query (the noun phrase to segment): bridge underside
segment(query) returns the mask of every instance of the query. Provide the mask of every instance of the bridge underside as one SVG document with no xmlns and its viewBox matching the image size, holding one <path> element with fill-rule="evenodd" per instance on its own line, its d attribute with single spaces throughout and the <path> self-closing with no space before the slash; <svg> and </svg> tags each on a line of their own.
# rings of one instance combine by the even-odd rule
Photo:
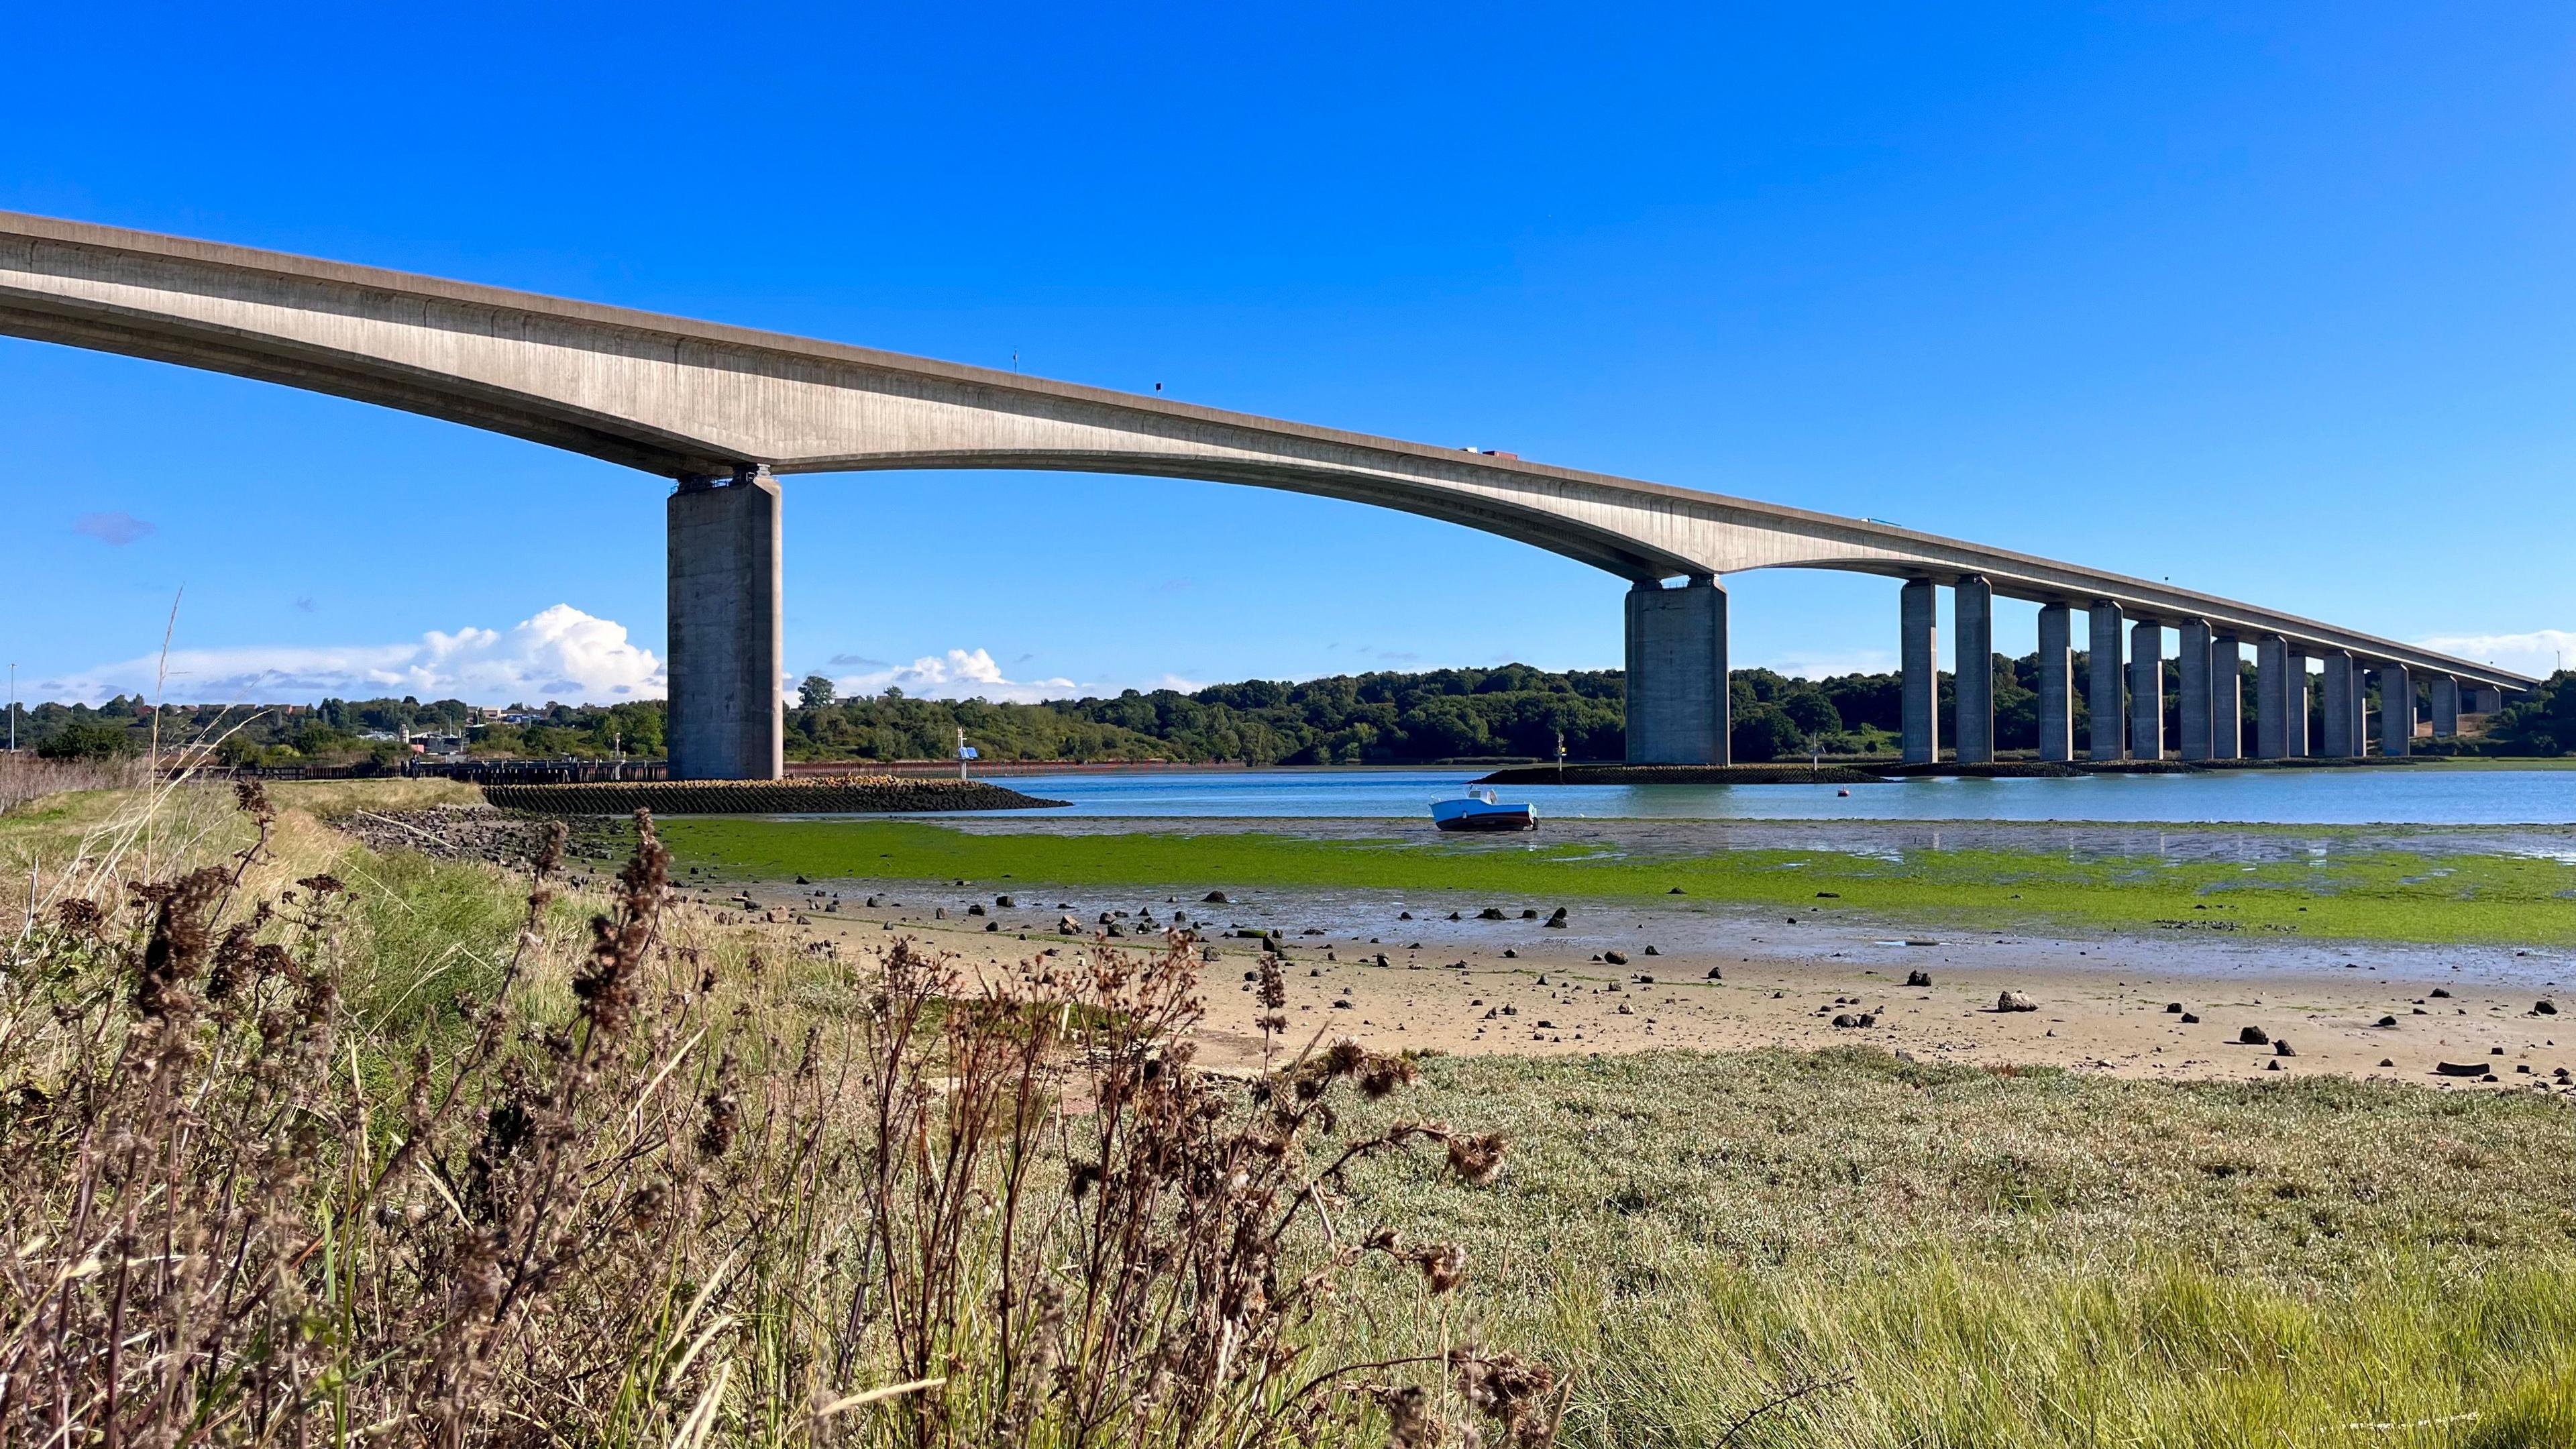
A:
<svg viewBox="0 0 2576 1449">
<path fill-rule="evenodd" d="M 1992 755 L 1991 691 L 1984 683 L 1993 596 L 2042 605 L 2043 755 L 2071 750 L 2072 682 L 2060 656 L 2069 612 L 2087 609 L 2095 622 L 2088 750 L 2096 759 L 2161 748 L 2160 641 L 2168 626 L 2184 636 L 2182 750 L 2224 759 L 2234 740 L 2233 661 L 2250 642 L 2278 665 L 2257 677 L 2257 712 L 2268 732 L 2308 701 L 2304 659 L 2325 659 L 2331 681 L 2381 675 L 2384 749 L 2412 738 L 2415 680 L 2430 681 L 2437 725 L 2456 724 L 2460 691 L 2523 690 L 2531 679 L 2212 595 L 1886 525 L 1471 451 L 1409 443 L 806 339 L 186 239 L 0 212 L 0 333 L 240 375 L 456 421 L 671 477 L 672 744 L 675 770 L 702 777 L 774 774 L 778 768 L 780 544 L 777 474 L 880 469 L 1004 468 L 1173 476 L 1290 490 L 1412 512 L 1545 548 L 1627 579 L 1631 759 L 1715 764 L 1729 757 L 1724 574 L 1771 566 L 1872 572 L 1900 580 L 1908 758 L 1939 758 L 1931 591 L 1957 590 L 1964 679 L 1950 736 L 1970 762 Z M 2326 751 L 2359 747 L 2360 695 L 2340 681 L 2327 706 Z M 2133 628 L 2133 680 L 2124 718 L 2118 657 L 2121 621 Z M 2278 746 L 2302 754 L 2309 744 L 2303 721 Z"/>
</svg>

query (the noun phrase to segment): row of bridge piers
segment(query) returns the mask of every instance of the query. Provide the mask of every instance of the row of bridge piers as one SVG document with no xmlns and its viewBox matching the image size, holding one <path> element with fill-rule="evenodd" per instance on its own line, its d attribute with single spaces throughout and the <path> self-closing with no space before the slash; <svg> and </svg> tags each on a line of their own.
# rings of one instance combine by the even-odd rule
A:
<svg viewBox="0 0 2576 1449">
<path fill-rule="evenodd" d="M 2084 757 L 2095 762 L 2142 760 L 2228 761 L 2245 757 L 2244 656 L 2254 651 L 2254 757 L 2263 759 L 2395 757 L 2411 752 L 2425 694 L 2435 736 L 2455 736 L 2464 710 L 2490 713 L 2501 705 L 2500 691 L 2342 650 L 2313 651 L 2278 635 L 2248 636 L 2215 628 L 2204 619 L 2135 616 L 2114 601 L 2094 600 L 2084 607 L 2087 648 L 2082 686 L 2089 719 Z M 1694 576 L 1677 586 L 1641 581 L 1627 596 L 1628 759 L 1633 763 L 1725 764 L 1730 760 L 1726 591 L 1714 576 Z M 1954 580 L 1952 725 L 1946 741 L 1941 727 L 1937 579 L 1907 579 L 1900 590 L 1901 752 L 1906 763 L 1990 763 L 1996 759 L 1992 583 L 1981 576 Z M 2044 761 L 2076 761 L 2075 604 L 2043 603 L 2038 616 L 2038 755 Z M 2166 631 L 2177 636 L 2178 720 L 2174 739 L 2167 740 Z M 2311 658 L 2322 664 L 2319 729 L 2310 722 Z M 2374 745 L 2368 683 L 2374 673 L 2380 686 Z"/>
<path fill-rule="evenodd" d="M 2345 651 L 2322 651 L 2321 729 L 2311 729 L 2309 650 L 2278 635 L 2247 637 L 2194 618 L 2148 618 L 2099 599 L 2086 605 L 2086 756 L 2091 760 L 2233 761 L 2244 753 L 2243 657 L 2253 650 L 2257 758 L 2358 757 L 2374 752 L 2367 682 L 2379 677 L 2376 753 L 2404 756 L 2416 736 L 2419 684 L 2427 684 L 2434 734 L 2456 735 L 2462 710 L 2493 711 L 2498 691 Z M 669 499 L 669 743 L 675 779 L 770 779 L 783 773 L 781 689 L 784 662 L 780 494 L 767 469 L 745 466 L 729 477 L 686 475 Z M 1634 764 L 1727 764 L 1732 756 L 1727 591 L 1713 574 L 1637 583 L 1626 596 L 1627 759 Z M 1981 576 L 1953 579 L 1953 683 L 1948 741 L 1943 739 L 1936 578 L 1909 578 L 1900 589 L 1902 754 L 1907 763 L 1990 763 L 1997 758 L 1992 584 Z M 2076 760 L 2075 605 L 2050 601 L 2038 613 L 2038 755 L 2047 762 Z M 2178 738 L 2168 742 L 2165 636 L 2178 636 Z"/>
</svg>

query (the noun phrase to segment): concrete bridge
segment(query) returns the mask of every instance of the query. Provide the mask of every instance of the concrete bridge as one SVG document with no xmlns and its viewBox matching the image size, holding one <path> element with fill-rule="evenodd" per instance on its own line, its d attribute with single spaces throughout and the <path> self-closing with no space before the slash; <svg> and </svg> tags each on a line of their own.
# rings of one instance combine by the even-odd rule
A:
<svg viewBox="0 0 2576 1449">
<path fill-rule="evenodd" d="M 670 753 L 677 778 L 764 778 L 782 772 L 781 475 L 921 468 L 1040 469 L 1176 477 L 1277 488 L 1393 508 L 1499 534 L 1626 577 L 1627 754 L 1641 764 L 1728 761 L 1727 574 L 1764 567 L 1836 568 L 1899 579 L 1904 753 L 1911 762 L 1942 758 L 1935 589 L 1955 590 L 1956 707 L 1948 742 L 1961 763 L 1994 758 L 1990 620 L 1996 595 L 2040 604 L 2041 756 L 2072 758 L 2073 617 L 2088 616 L 2091 759 L 2238 756 L 2242 651 L 2256 651 L 2260 756 L 2286 759 L 2309 752 L 2307 660 L 2324 662 L 2324 754 L 2367 753 L 2366 671 L 2381 676 L 2380 751 L 2405 754 L 2427 689 L 2436 733 L 2456 731 L 2459 714 L 2536 683 L 2525 676 L 2246 603 L 1909 529 L 1482 453 L 1410 443 L 802 338 L 183 238 L 0 212 L 0 333 L 247 376 L 429 415 L 589 455 L 675 480 L 668 506 Z M 2168 628 L 2179 641 L 2180 739 L 2166 742 L 2162 662 Z"/>
</svg>

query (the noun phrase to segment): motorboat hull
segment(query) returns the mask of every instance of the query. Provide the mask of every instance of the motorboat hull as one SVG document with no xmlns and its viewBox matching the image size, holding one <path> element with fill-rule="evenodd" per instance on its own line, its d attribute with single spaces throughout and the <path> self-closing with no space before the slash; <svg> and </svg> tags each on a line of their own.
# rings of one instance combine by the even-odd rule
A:
<svg viewBox="0 0 2576 1449">
<path fill-rule="evenodd" d="M 1478 801 L 1440 802 L 1433 807 L 1435 828 L 1445 832 L 1505 832 L 1538 829 L 1538 819 L 1535 807 L 1527 804 L 1501 805 Z"/>
</svg>

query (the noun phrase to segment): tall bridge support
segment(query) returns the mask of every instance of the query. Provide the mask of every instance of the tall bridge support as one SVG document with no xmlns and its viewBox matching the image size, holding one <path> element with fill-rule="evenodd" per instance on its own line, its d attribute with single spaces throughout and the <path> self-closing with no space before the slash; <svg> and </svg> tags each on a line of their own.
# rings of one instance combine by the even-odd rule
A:
<svg viewBox="0 0 2576 1449">
<path fill-rule="evenodd" d="M 2129 748 L 2133 759 L 2162 760 L 2164 748 L 2162 677 L 2162 624 L 2152 620 L 2141 620 L 2133 626 L 2131 639 Z"/>
<path fill-rule="evenodd" d="M 2257 757 L 2263 759 L 2282 759 L 2288 756 L 2284 724 L 2288 711 L 2286 682 L 2289 669 L 2288 647 L 2285 640 L 2276 636 L 2259 639 L 2257 646 Z"/>
<path fill-rule="evenodd" d="M 2431 699 L 2433 730 L 2436 738 L 2457 738 L 2460 729 L 2459 722 L 2461 695 L 2459 683 L 2455 678 L 2445 675 L 2435 675 L 2431 682 Z"/>
<path fill-rule="evenodd" d="M 745 468 L 723 483 L 701 475 L 684 476 L 667 505 L 669 692 L 666 741 L 672 779 L 776 779 L 783 776 L 783 641 L 780 490 L 766 470 Z"/>
<path fill-rule="evenodd" d="M 2065 762 L 2073 759 L 2072 734 L 2073 716 L 2071 642 L 2071 609 L 2063 603 L 2049 603 L 2041 608 L 2038 621 L 2039 755 L 2044 761 Z"/>
<path fill-rule="evenodd" d="M 2182 760 L 2203 762 L 2212 758 L 2212 671 L 2214 650 L 2211 631 L 2205 620 L 2187 620 L 2179 629 L 2179 679 L 2180 693 L 2177 747 Z"/>
<path fill-rule="evenodd" d="M 1994 671 L 1992 635 L 1993 595 L 1991 583 L 1983 577 L 1962 577 L 1954 587 L 1956 745 L 1954 758 L 1963 763 L 1988 763 L 1994 760 Z"/>
<path fill-rule="evenodd" d="M 2402 757 L 2410 754 L 2415 727 L 2415 694 L 2411 670 L 2403 664 L 2385 664 L 2381 670 L 2382 712 L 2381 754 L 2388 757 Z"/>
<path fill-rule="evenodd" d="M 2211 671 L 2211 759 L 2234 760 L 2243 758 L 2242 721 L 2242 641 L 2234 635 L 2221 633 L 2213 637 Z"/>
<path fill-rule="evenodd" d="M 2125 726 L 2121 677 L 2123 608 L 2116 603 L 2097 599 L 2090 608 L 2090 653 L 2088 663 L 2089 758 L 2095 761 L 2115 761 L 2125 757 Z"/>
<path fill-rule="evenodd" d="M 1917 578 L 1906 581 L 1900 591 L 1901 750 L 1904 764 L 1936 762 L 1940 757 L 1937 700 L 1938 671 L 1936 586 L 1930 578 Z"/>
<path fill-rule="evenodd" d="M 1731 702 L 1729 688 L 1727 594 L 1712 575 L 1698 575 L 1676 590 L 1656 581 L 1637 581 L 1626 595 L 1626 760 L 1632 764 L 1690 764 L 1723 765 L 1730 763 Z"/>
<path fill-rule="evenodd" d="M 2357 754 L 2354 745 L 2358 736 L 2355 717 L 2363 702 L 2356 683 L 2362 669 L 2349 654 L 2337 651 L 2325 654 L 2322 693 L 2323 732 L 2321 755 L 2334 758 L 2351 757 Z"/>
</svg>

